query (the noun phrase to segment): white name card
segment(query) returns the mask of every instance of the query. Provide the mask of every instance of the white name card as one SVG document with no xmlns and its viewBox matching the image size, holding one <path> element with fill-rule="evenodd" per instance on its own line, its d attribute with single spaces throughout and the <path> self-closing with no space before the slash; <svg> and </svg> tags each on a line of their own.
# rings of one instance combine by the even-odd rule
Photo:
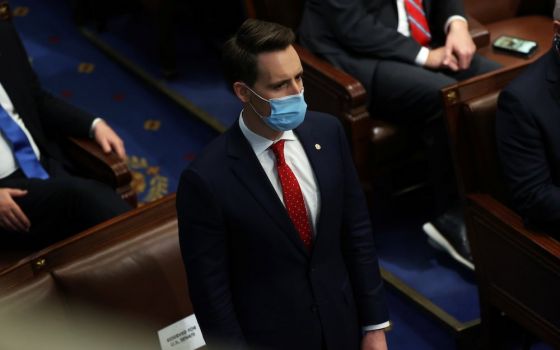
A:
<svg viewBox="0 0 560 350">
<path fill-rule="evenodd" d="M 158 331 L 158 333 L 160 344 L 162 350 L 193 350 L 198 349 L 206 344 L 203 337 L 195 315 L 193 314 L 167 327 Z"/>
</svg>

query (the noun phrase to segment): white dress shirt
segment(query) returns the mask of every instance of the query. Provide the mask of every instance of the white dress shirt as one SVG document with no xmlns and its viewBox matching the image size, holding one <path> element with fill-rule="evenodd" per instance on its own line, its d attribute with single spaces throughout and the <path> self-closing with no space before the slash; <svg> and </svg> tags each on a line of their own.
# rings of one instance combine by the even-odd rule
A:
<svg viewBox="0 0 560 350">
<path fill-rule="evenodd" d="M 10 143 L 0 131 L 0 179 L 4 178 L 16 171 L 19 167 L 15 159 Z M 20 127 L 27 137 L 37 158 L 40 159 L 40 151 L 32 137 L 13 105 L 13 104 L 2 85 L 0 83 L 0 104 L 7 113 Z"/>
<path fill-rule="evenodd" d="M 405 0 L 396 0 L 397 4 L 398 24 L 397 31 L 405 36 L 410 37 L 410 32 L 408 19 L 405 4 Z M 415 63 L 420 66 L 424 66 L 428 58 L 430 51 L 428 47 L 422 47 L 418 53 L 415 59 Z M 444 26 L 444 33 L 448 33 L 447 32 L 452 21 L 457 20 L 461 20 L 467 22 L 466 18 L 462 16 L 458 15 L 454 15 L 449 17 Z"/>
<path fill-rule="evenodd" d="M 294 132 L 290 130 L 283 133 L 279 139 L 285 140 L 284 151 L 285 160 L 297 179 L 303 195 L 306 209 L 312 225 L 314 235 L 316 234 L 317 220 L 320 210 L 320 195 L 317 185 L 317 181 L 314 173 L 303 147 Z M 239 121 L 239 125 L 243 134 L 250 144 L 269 180 L 283 204 L 285 205 L 283 198 L 282 187 L 276 168 L 276 158 L 270 146 L 277 141 L 272 141 L 257 134 L 250 130 L 243 121 L 242 111 Z"/>
<path fill-rule="evenodd" d="M 280 199 L 284 203 L 281 184 L 276 168 L 276 158 L 270 146 L 277 141 L 282 139 L 285 140 L 284 153 L 286 162 L 289 166 L 296 177 L 302 191 L 306 208 L 312 223 L 314 237 L 317 233 L 317 220 L 320 210 L 320 195 L 317 185 L 317 180 L 301 143 L 294 132 L 290 130 L 283 133 L 278 140 L 272 141 L 257 134 L 250 130 L 244 122 L 242 110 L 239 120 L 239 125 L 243 134 L 250 144 L 262 167 Z M 390 321 L 379 324 L 367 326 L 362 328 L 363 332 L 382 329 L 390 327 Z"/>
</svg>

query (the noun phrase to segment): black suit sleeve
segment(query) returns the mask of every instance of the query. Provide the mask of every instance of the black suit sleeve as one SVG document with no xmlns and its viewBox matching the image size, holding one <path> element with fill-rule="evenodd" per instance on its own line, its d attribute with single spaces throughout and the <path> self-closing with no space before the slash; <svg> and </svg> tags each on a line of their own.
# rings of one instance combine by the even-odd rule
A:
<svg viewBox="0 0 560 350">
<path fill-rule="evenodd" d="M 436 31 L 443 32 L 445 24 L 450 17 L 456 15 L 466 17 L 462 1 L 456 0 L 432 0 L 431 4 L 432 8 L 430 10 L 430 28 L 433 33 L 436 33 Z"/>
<path fill-rule="evenodd" d="M 547 150 L 539 127 L 528 109 L 517 96 L 505 90 L 499 97 L 496 125 L 497 147 L 503 168 L 512 196 L 512 204 L 519 213 L 532 221 L 544 224 L 555 222 L 560 222 L 560 188 L 552 181 L 550 164 L 547 158 Z"/>
<path fill-rule="evenodd" d="M 188 168 L 182 175 L 177 193 L 177 212 L 179 225 L 180 245 L 187 274 L 190 295 L 195 312 L 203 333 L 209 345 L 222 342 L 232 349 L 245 349 L 245 341 L 234 308 L 230 287 L 228 244 L 228 237 L 220 209 L 216 202 L 209 186 L 197 172 Z"/>
<path fill-rule="evenodd" d="M 343 205 L 343 244 L 344 254 L 360 318 L 360 322 L 362 326 L 378 325 L 389 320 L 389 316 L 386 304 L 382 279 L 379 271 L 378 260 L 374 246 L 372 229 L 367 205 L 350 153 L 348 144 L 342 127 L 339 125 L 338 135 L 344 164 L 345 177 L 344 188 L 345 197 Z"/>
<path fill-rule="evenodd" d="M 54 96 L 42 89 L 35 73 L 33 73 L 31 87 L 43 128 L 48 135 L 55 135 L 60 134 L 65 136 L 88 137 L 91 126 L 95 116 L 66 102 L 63 100 Z"/>
<path fill-rule="evenodd" d="M 416 41 L 397 32 L 396 28 L 389 27 L 382 23 L 379 12 L 375 11 L 367 12 L 361 1 L 353 0 L 316 0 L 309 10 L 316 13 L 315 19 L 326 21 L 329 31 L 342 46 L 354 53 L 382 59 L 390 59 L 413 63 L 421 47 Z M 314 25 L 312 22 L 307 25 Z"/>
</svg>

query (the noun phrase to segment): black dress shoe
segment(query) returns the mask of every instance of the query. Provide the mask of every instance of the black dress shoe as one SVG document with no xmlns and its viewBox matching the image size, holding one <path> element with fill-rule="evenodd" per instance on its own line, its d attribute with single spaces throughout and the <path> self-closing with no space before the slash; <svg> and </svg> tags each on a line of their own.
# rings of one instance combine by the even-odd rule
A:
<svg viewBox="0 0 560 350">
<path fill-rule="evenodd" d="M 445 213 L 434 220 L 423 225 L 424 232 L 429 236 L 429 240 L 432 245 L 438 249 L 446 251 L 454 259 L 471 270 L 475 270 L 468 240 L 466 234 L 466 230 L 463 218 L 459 210 L 453 210 Z"/>
</svg>

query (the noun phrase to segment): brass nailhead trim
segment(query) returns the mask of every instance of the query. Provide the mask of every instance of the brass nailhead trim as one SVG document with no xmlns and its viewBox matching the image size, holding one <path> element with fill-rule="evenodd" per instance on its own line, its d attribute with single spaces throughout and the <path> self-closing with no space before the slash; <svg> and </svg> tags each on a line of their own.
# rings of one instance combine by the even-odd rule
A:
<svg viewBox="0 0 560 350">
<path fill-rule="evenodd" d="M 41 258 L 34 261 L 33 265 L 35 269 L 40 269 L 44 268 L 47 264 L 47 262 L 45 258 Z"/>
<path fill-rule="evenodd" d="M 446 98 L 449 103 L 456 103 L 458 99 L 458 95 L 456 90 L 452 90 L 447 93 Z"/>
</svg>

